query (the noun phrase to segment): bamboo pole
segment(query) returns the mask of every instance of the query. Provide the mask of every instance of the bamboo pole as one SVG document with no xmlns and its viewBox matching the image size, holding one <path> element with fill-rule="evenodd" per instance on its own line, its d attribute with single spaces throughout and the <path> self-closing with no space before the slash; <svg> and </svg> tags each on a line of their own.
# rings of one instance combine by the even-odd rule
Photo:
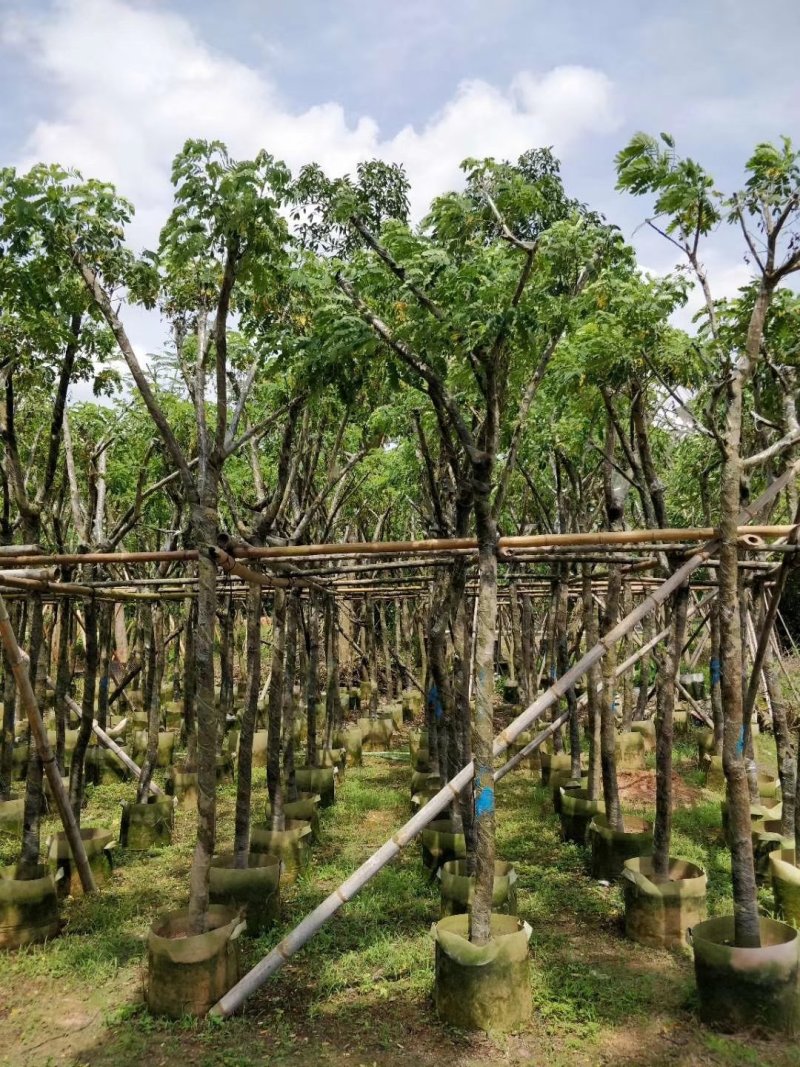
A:
<svg viewBox="0 0 800 1067">
<path fill-rule="evenodd" d="M 390 840 L 386 842 L 316 908 L 212 1007 L 211 1015 L 228 1017 L 273 974 L 313 937 L 329 918 L 357 893 L 417 835 L 431 820 L 448 806 L 472 780 L 474 768 L 471 761 L 409 820 Z M 494 755 L 498 756 L 523 732 L 564 696 L 569 689 L 623 637 L 647 615 L 665 602 L 718 547 L 718 542 L 712 541 L 679 568 L 624 618 L 494 739 Z M 746 521 L 756 514 L 780 492 L 800 467 L 800 461 L 772 483 L 756 501 L 740 511 L 740 521 Z"/>
<path fill-rule="evenodd" d="M 84 894 L 96 893 L 96 886 L 79 829 L 50 746 L 32 686 L 26 660 L 17 642 L 3 598 L 0 595 L 0 637 L 15 679 L 21 702 L 26 712 L 39 757 L 48 780 L 79 875 Z"/>
<path fill-rule="evenodd" d="M 237 544 L 230 553 L 237 559 L 283 560 L 292 558 L 422 554 L 441 552 L 473 552 L 477 550 L 477 540 L 473 538 L 334 543 L 259 547 Z M 598 547 L 606 545 L 641 545 L 709 542 L 715 540 L 718 531 L 711 527 L 674 528 L 559 534 L 509 535 L 498 538 L 498 550 L 515 552 L 535 548 L 580 547 Z M 141 552 L 96 552 L 41 555 L 21 554 L 8 558 L 8 563 L 20 567 L 50 565 L 105 564 L 192 561 L 198 560 L 198 549 Z M 795 525 L 769 525 L 753 526 L 739 525 L 738 536 L 755 535 L 760 538 L 787 538 L 795 531 Z M 752 550 L 771 551 L 772 545 L 760 544 L 744 546 Z M 790 475 L 795 477 L 796 469 L 792 466 Z"/>
<path fill-rule="evenodd" d="M 697 718 L 707 727 L 713 729 L 713 722 L 710 717 L 706 714 L 680 680 L 680 678 L 676 678 L 676 686 L 683 697 L 690 706 L 690 708 Z"/>
</svg>

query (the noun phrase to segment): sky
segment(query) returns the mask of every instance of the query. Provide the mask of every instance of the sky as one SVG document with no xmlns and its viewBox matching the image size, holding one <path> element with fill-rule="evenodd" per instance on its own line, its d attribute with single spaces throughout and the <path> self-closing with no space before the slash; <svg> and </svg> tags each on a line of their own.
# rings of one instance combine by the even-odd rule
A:
<svg viewBox="0 0 800 1067">
<path fill-rule="evenodd" d="M 615 191 L 614 156 L 636 130 L 674 133 L 680 152 L 701 160 L 725 191 L 740 185 L 744 163 L 756 142 L 799 133 L 800 69 L 796 61 L 800 6 L 797 0 L 774 0 L 760 13 L 746 0 L 672 0 L 669 4 L 636 0 L 547 0 L 188 0 L 0 0 L 0 166 L 54 161 L 115 184 L 137 207 L 129 238 L 135 248 L 153 247 L 170 207 L 170 161 L 187 137 L 220 137 L 235 157 L 245 158 L 263 147 L 295 168 L 314 159 L 333 175 L 352 171 L 359 160 L 376 156 L 405 164 L 412 184 L 412 211 L 419 218 L 432 197 L 460 183 L 459 162 L 472 155 L 514 159 L 528 148 L 550 144 L 561 158 L 567 189 L 622 227 L 648 269 L 665 272 L 674 262 L 673 250 L 643 226 L 648 204 Z M 704 257 L 715 295 L 729 295 L 749 278 L 737 234 L 725 227 L 711 241 Z M 128 329 L 140 352 L 159 346 L 163 330 L 153 316 L 132 311 Z"/>
</svg>

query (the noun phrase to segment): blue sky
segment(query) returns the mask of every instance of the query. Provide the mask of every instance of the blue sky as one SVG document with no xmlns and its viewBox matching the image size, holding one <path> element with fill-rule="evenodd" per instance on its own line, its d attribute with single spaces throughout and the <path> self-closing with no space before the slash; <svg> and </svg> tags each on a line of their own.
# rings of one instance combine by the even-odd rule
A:
<svg viewBox="0 0 800 1067">
<path fill-rule="evenodd" d="M 796 59 L 800 14 L 798 0 L 774 0 L 760 12 L 744 0 L 644 3 L 639 0 L 576 0 L 559 4 L 537 0 L 225 0 L 0 0 L 0 147 L 3 164 L 27 165 L 40 159 L 78 166 L 87 175 L 113 180 L 138 208 L 130 239 L 137 245 L 152 244 L 169 207 L 168 163 L 186 136 L 218 136 L 240 157 L 265 147 L 293 166 L 317 158 L 330 172 L 344 172 L 365 156 L 379 155 L 406 163 L 413 183 L 415 213 L 421 213 L 430 197 L 458 181 L 458 162 L 467 155 L 515 156 L 529 146 L 551 143 L 561 157 L 569 190 L 605 213 L 636 241 L 644 265 L 662 271 L 673 261 L 670 250 L 639 228 L 647 205 L 614 192 L 613 155 L 637 129 L 673 131 L 681 150 L 703 160 L 725 189 L 738 185 L 743 162 L 756 141 L 799 132 L 800 72 Z M 720 295 L 732 291 L 747 278 L 735 234 L 725 231 L 708 247 L 707 266 Z M 137 324 L 139 344 L 153 344 L 153 327 Z"/>
</svg>

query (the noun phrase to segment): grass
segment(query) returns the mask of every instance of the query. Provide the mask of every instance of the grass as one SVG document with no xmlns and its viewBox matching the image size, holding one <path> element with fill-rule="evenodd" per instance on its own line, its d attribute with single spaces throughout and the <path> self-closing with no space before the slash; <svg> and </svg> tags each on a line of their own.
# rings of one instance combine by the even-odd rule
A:
<svg viewBox="0 0 800 1067">
<path fill-rule="evenodd" d="M 531 926 L 531 977 L 534 1011 L 529 1027 L 503 1039 L 459 1033 L 439 1023 L 432 1011 L 433 947 L 429 926 L 438 916 L 438 890 L 421 867 L 418 842 L 411 845 L 328 923 L 316 938 L 253 997 L 243 1015 L 223 1023 L 185 1019 L 176 1023 L 151 1018 L 142 1005 L 147 929 L 158 911 L 185 905 L 194 835 L 193 814 L 178 810 L 173 845 L 144 855 L 116 850 L 118 861 L 112 881 L 94 900 L 70 899 L 64 907 L 65 935 L 47 944 L 0 957 L 0 1066 L 13 1067 L 47 1063 L 99 1067 L 137 1062 L 233 1067 L 262 1063 L 299 1067 L 309 1064 L 423 1067 L 446 1062 L 472 1067 L 504 1062 L 530 1065 L 620 1063 L 800 1064 L 794 1048 L 714 1035 L 700 1029 L 693 1016 L 693 976 L 689 953 L 653 952 L 622 937 L 623 904 L 620 889 L 589 880 L 585 849 L 562 843 L 548 792 L 526 771 L 506 777 L 498 788 L 498 855 L 516 861 L 519 913 Z M 322 812 L 322 838 L 313 848 L 312 866 L 283 894 L 281 926 L 245 944 L 246 964 L 250 967 L 398 828 L 409 815 L 409 765 L 401 761 L 367 756 L 365 768 L 348 770 L 335 807 Z M 703 865 L 709 874 L 710 913 L 730 911 L 730 867 L 721 839 L 719 797 L 704 793 L 701 803 L 675 813 L 673 853 Z M 131 784 L 93 788 L 82 824 L 117 826 L 120 801 L 132 797 Z M 219 848 L 229 846 L 233 817 L 233 786 L 219 789 Z M 676 769 L 690 783 L 695 772 L 695 749 L 684 742 L 676 748 Z M 0 859 L 13 860 L 8 844 L 0 841 Z"/>
</svg>

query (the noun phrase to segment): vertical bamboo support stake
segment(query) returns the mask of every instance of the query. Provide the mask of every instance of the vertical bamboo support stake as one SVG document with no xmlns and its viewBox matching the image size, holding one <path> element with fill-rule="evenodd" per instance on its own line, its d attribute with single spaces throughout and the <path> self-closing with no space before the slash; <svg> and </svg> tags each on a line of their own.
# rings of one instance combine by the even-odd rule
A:
<svg viewBox="0 0 800 1067">
<path fill-rule="evenodd" d="M 84 894 L 96 892 L 96 885 L 87 859 L 84 844 L 50 746 L 31 683 L 26 660 L 18 645 L 3 598 L 0 595 L 0 636 L 16 681 L 22 704 L 25 709 L 40 758 L 58 808 L 64 830 L 77 867 Z"/>
</svg>

